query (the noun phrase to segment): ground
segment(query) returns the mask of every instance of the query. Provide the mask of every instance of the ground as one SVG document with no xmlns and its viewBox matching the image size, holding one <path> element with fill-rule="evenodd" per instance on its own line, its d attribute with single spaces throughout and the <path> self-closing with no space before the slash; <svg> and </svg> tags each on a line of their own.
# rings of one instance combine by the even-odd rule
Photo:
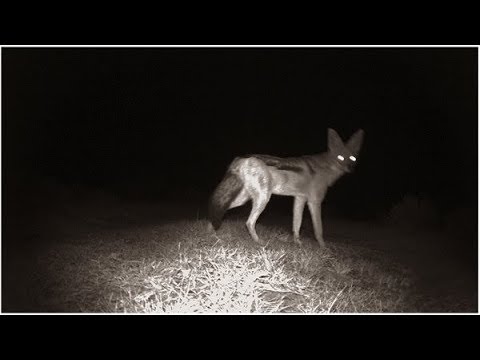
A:
<svg viewBox="0 0 480 360">
<path fill-rule="evenodd" d="M 46 207 L 45 214 L 31 226 L 26 227 L 18 217 L 8 222 L 3 236 L 2 312 L 66 312 L 191 313 L 392 313 L 477 312 L 477 268 L 454 254 L 452 242 L 441 232 L 432 229 L 402 228 L 373 221 L 369 222 L 326 218 L 324 224 L 327 249 L 321 249 L 314 240 L 310 221 L 306 214 L 302 231 L 302 246 L 294 245 L 291 233 L 291 217 L 266 210 L 257 224 L 258 235 L 269 242 L 264 248 L 251 240 L 244 224 L 248 208 L 230 213 L 217 233 L 210 232 L 201 207 L 190 204 L 99 201 L 88 201 Z"/>
</svg>

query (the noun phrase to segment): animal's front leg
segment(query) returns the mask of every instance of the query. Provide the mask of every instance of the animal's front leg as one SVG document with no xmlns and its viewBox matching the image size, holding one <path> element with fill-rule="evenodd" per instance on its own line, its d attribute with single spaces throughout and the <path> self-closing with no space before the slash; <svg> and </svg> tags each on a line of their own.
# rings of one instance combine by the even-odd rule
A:
<svg viewBox="0 0 480 360">
<path fill-rule="evenodd" d="M 293 226 L 294 242 L 300 245 L 301 243 L 299 234 L 302 222 L 304 208 L 306 201 L 306 199 L 302 197 L 295 197 L 294 201 L 293 218 Z"/>
<path fill-rule="evenodd" d="M 321 216 L 321 202 L 310 202 L 309 200 L 308 205 L 311 214 L 314 231 L 315 237 L 321 247 L 325 247 L 325 243 L 323 237 L 323 228 Z"/>
</svg>

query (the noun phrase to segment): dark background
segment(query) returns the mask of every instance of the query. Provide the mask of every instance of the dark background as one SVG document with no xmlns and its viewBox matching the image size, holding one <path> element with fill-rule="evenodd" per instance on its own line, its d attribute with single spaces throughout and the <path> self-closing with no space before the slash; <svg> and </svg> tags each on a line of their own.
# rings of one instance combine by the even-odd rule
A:
<svg viewBox="0 0 480 360">
<path fill-rule="evenodd" d="M 293 156 L 326 151 L 328 126 L 334 128 L 345 140 L 358 128 L 365 129 L 365 140 L 355 173 L 341 179 L 326 198 L 326 210 L 341 216 L 359 219 L 374 219 L 385 214 L 407 194 L 430 201 L 443 219 L 457 209 L 462 209 L 477 222 L 478 158 L 477 129 L 478 69 L 477 48 L 2 48 L 2 150 L 3 214 L 8 216 L 10 207 L 18 205 L 23 194 L 22 208 L 26 210 L 39 185 L 48 182 L 68 187 L 84 185 L 102 189 L 120 198 L 160 202 L 164 200 L 204 204 L 233 158 L 244 153 L 263 153 L 280 156 Z M 33 211 L 42 212 L 41 205 Z"/>
</svg>

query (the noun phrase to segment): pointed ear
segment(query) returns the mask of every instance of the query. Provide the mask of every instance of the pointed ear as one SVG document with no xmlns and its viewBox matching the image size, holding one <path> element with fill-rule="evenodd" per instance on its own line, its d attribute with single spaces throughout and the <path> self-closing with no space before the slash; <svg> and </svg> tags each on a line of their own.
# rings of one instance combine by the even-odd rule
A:
<svg viewBox="0 0 480 360">
<path fill-rule="evenodd" d="M 349 150 L 355 155 L 357 155 L 360 151 L 363 141 L 364 136 L 364 132 L 361 128 L 351 136 L 346 145 Z"/>
<path fill-rule="evenodd" d="M 328 128 L 328 148 L 330 152 L 334 152 L 338 151 L 344 147 L 343 141 L 342 140 L 336 131 L 330 128 Z"/>
</svg>

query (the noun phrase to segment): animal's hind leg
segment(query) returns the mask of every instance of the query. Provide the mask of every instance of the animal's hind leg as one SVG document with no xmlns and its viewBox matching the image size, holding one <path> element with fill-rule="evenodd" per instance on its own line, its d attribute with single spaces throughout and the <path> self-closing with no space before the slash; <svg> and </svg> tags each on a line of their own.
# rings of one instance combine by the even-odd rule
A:
<svg viewBox="0 0 480 360">
<path fill-rule="evenodd" d="M 237 195 L 237 196 L 231 204 L 230 203 L 229 209 L 230 209 L 244 205 L 249 199 L 249 196 L 245 188 Z"/>
<path fill-rule="evenodd" d="M 258 159 L 252 157 L 238 162 L 239 168 L 238 170 L 240 177 L 243 181 L 246 193 L 248 194 L 248 197 L 252 199 L 252 209 L 246 224 L 248 230 L 253 240 L 261 244 L 265 243 L 260 240 L 255 230 L 255 225 L 258 218 L 265 208 L 271 196 L 271 177 L 267 167 L 264 162 Z"/>
<path fill-rule="evenodd" d="M 264 245 L 265 241 L 259 239 L 255 229 L 256 222 L 258 218 L 264 210 L 269 200 L 270 195 L 265 194 L 252 199 L 252 207 L 251 212 L 248 219 L 246 223 L 247 228 L 253 240 L 259 244 Z"/>
<path fill-rule="evenodd" d="M 294 238 L 294 242 L 299 245 L 301 245 L 299 232 L 301 227 L 304 208 L 306 202 L 305 198 L 300 197 L 296 196 L 294 200 L 293 229 Z"/>
</svg>

